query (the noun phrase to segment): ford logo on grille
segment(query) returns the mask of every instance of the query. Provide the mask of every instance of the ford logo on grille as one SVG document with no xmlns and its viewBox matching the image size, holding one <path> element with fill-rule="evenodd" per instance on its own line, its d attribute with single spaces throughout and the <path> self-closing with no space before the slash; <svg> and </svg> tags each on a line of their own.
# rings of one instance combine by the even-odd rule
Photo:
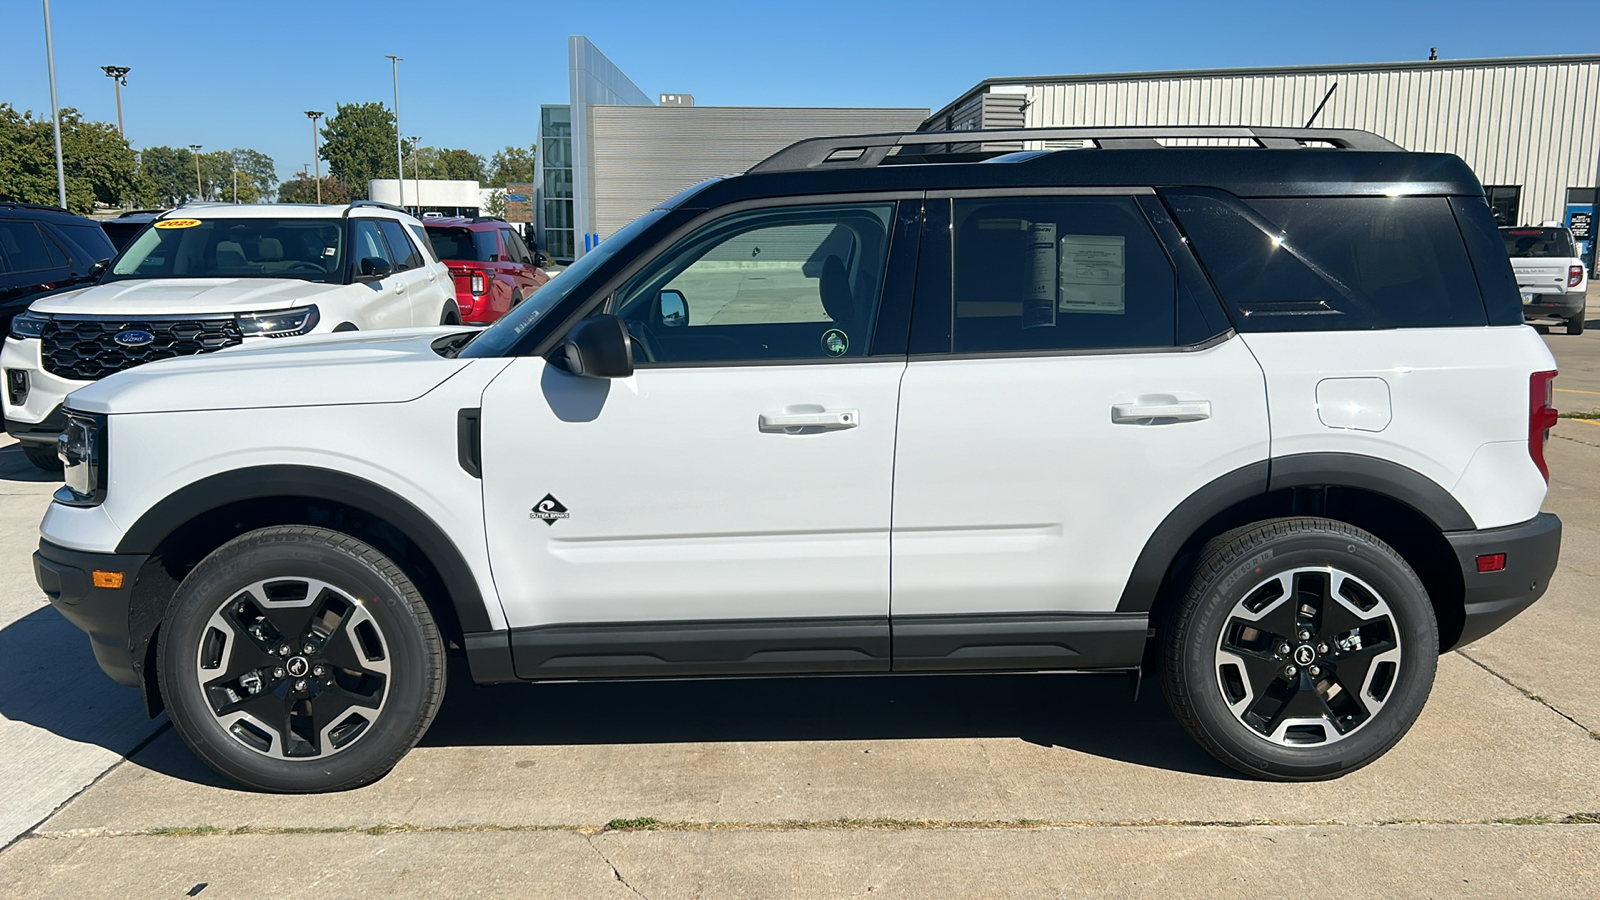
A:
<svg viewBox="0 0 1600 900">
<path fill-rule="evenodd" d="M 146 330 L 130 329 L 117 333 L 113 339 L 119 345 L 132 348 L 142 347 L 152 343 L 155 339 L 154 335 Z"/>
</svg>

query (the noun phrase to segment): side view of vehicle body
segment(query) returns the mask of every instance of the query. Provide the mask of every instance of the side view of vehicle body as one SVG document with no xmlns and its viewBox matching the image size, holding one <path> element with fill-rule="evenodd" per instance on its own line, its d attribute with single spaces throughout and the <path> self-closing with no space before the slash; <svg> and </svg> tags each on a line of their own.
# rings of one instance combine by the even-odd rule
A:
<svg viewBox="0 0 1600 900">
<path fill-rule="evenodd" d="M 93 221 L 70 213 L 63 208 L 22 203 L 0 202 L 0 333 L 9 327 L 9 322 L 43 294 L 60 291 L 90 282 L 99 276 L 94 266 L 116 255 L 112 244 Z"/>
<path fill-rule="evenodd" d="M 11 322 L 0 358 L 6 381 L 4 409 L 7 431 L 21 442 L 33 463 L 47 469 L 60 469 L 54 445 L 65 424 L 62 402 L 69 393 L 104 377 L 144 363 L 215 351 L 256 341 L 323 332 L 401 328 L 460 322 L 447 270 L 434 256 L 417 219 L 378 204 L 359 202 L 345 207 L 278 204 L 245 205 L 195 204 L 160 215 L 148 223 L 91 285 L 41 298 Z M 98 226 L 87 225 L 105 243 Z"/>
<path fill-rule="evenodd" d="M 521 237 L 502 219 L 490 217 L 430 217 L 423 220 L 435 253 L 445 263 L 454 281 L 456 301 L 464 323 L 489 325 L 529 297 L 550 279 L 541 267 L 545 264 L 542 253 L 531 251 Z"/>
<path fill-rule="evenodd" d="M 167 710 L 190 748 L 221 773 L 262 790 L 333 791 L 381 778 L 425 732 L 442 697 L 446 648 L 458 648 L 476 681 L 1007 671 L 1145 671 L 1158 679 L 1180 722 L 1216 757 L 1256 778 L 1331 778 L 1374 761 L 1403 736 L 1427 701 L 1438 653 L 1486 635 L 1542 596 L 1557 563 L 1561 522 L 1543 513 L 1554 360 L 1523 316 L 1514 275 L 1477 178 L 1453 155 L 1408 153 L 1373 135 L 1336 129 L 1027 129 L 954 133 L 870 135 L 801 142 L 740 175 L 693 187 L 621 230 L 484 331 L 311 337 L 127 370 L 72 395 L 61 445 L 67 480 L 43 520 L 35 573 L 57 609 L 88 633 L 102 669 Z M 1083 150 L 1008 152 L 969 148 L 1045 139 L 1084 142 Z"/>
<path fill-rule="evenodd" d="M 1577 243 L 1568 229 L 1555 223 L 1539 226 L 1501 227 L 1500 231 L 1508 252 L 1521 294 L 1525 318 L 1554 320 L 1564 324 L 1568 334 L 1576 335 L 1584 332 L 1586 316 L 1587 269 L 1578 252 Z"/>
</svg>

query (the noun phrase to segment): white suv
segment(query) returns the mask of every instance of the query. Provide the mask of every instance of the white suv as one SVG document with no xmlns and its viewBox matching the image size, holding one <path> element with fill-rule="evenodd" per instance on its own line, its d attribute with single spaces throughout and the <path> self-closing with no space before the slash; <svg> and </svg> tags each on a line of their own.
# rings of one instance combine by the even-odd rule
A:
<svg viewBox="0 0 1600 900">
<path fill-rule="evenodd" d="M 1569 335 L 1578 335 L 1584 331 L 1586 322 L 1587 269 L 1578 252 L 1578 246 L 1569 229 L 1553 221 L 1540 226 L 1504 227 L 1500 229 L 1521 293 L 1525 319 L 1554 319 L 1564 324 Z"/>
<path fill-rule="evenodd" d="M 163 708 L 193 751 L 222 773 L 263 790 L 330 791 L 378 779 L 421 737 L 442 701 L 448 647 L 458 648 L 475 681 L 886 673 L 1119 670 L 1157 675 L 1178 718 L 1212 754 L 1252 776 L 1289 780 L 1333 777 L 1373 761 L 1403 736 L 1426 702 L 1439 652 L 1486 635 L 1543 595 L 1557 562 L 1561 522 L 1541 511 L 1553 357 L 1522 316 L 1516 283 L 1478 180 L 1455 156 L 1407 153 L 1370 134 L 1332 130 L 1171 128 L 880 135 L 801 142 L 742 175 L 701 184 L 628 225 L 487 331 L 312 338 L 131 369 L 72 395 L 62 445 L 67 480 L 42 522 L 36 577 L 59 611 L 90 634 L 101 667 Z M 1087 150 L 1004 153 L 984 145 L 1061 139 L 1092 143 Z M 1164 136 L 1239 145 L 1165 147 Z"/>
<path fill-rule="evenodd" d="M 380 329 L 460 323 L 452 279 L 432 250 L 419 221 L 394 208 L 365 201 L 343 206 L 202 204 L 184 207 L 154 219 L 110 264 L 96 285 L 47 297 L 13 320 L 0 357 L 5 379 L 3 405 L 6 427 L 40 468 L 60 470 L 55 443 L 65 424 L 60 404 L 70 392 L 101 378 L 142 363 L 209 352 L 253 341 L 319 332 Z"/>
</svg>

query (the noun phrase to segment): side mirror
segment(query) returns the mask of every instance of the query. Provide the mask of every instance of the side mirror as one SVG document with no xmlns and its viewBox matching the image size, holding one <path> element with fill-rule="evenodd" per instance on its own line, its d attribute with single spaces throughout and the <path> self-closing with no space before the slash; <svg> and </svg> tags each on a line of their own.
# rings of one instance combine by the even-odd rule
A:
<svg viewBox="0 0 1600 900">
<path fill-rule="evenodd" d="M 359 265 L 360 273 L 354 280 L 358 282 L 373 282 L 389 276 L 393 271 L 393 265 L 388 261 L 379 257 L 363 257 Z"/>
<path fill-rule="evenodd" d="M 662 290 L 658 296 L 658 311 L 661 325 L 665 327 L 683 327 L 689 325 L 689 310 L 686 298 L 682 292 L 677 290 Z"/>
<path fill-rule="evenodd" d="M 99 278 L 108 270 L 113 260 L 109 257 L 98 261 L 92 264 L 87 273 L 89 278 Z"/>
<path fill-rule="evenodd" d="M 533 257 L 535 266 L 539 268 L 545 268 L 549 263 L 549 259 L 540 251 L 535 251 Z"/>
<path fill-rule="evenodd" d="M 567 334 L 561 349 L 565 368 L 574 375 L 597 378 L 625 378 L 634 374 L 631 341 L 622 319 L 613 315 L 599 315 L 580 320 Z"/>
</svg>

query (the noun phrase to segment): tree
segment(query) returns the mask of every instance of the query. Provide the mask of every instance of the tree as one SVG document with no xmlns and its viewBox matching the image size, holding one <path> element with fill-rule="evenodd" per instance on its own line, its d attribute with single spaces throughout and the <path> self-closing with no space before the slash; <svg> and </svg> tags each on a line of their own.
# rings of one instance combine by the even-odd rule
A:
<svg viewBox="0 0 1600 900">
<path fill-rule="evenodd" d="M 70 106 L 60 112 L 63 164 L 69 210 L 80 213 L 92 212 L 96 203 L 116 206 L 133 197 L 137 184 L 136 155 L 110 123 L 86 121 Z M 55 168 L 53 125 L 48 118 L 35 119 L 31 111 L 19 113 L 9 103 L 0 103 L 0 199 L 53 205 L 59 202 Z"/>
<path fill-rule="evenodd" d="M 387 167 L 395 159 L 397 133 L 393 114 L 381 102 L 358 104 L 337 104 L 335 113 L 322 129 L 321 158 L 327 161 L 330 174 L 345 184 L 357 199 L 367 199 L 370 179 L 392 177 L 396 171 Z"/>
<path fill-rule="evenodd" d="M 195 171 L 193 155 L 188 149 L 163 146 L 147 147 L 139 156 L 143 184 L 138 203 L 145 206 L 166 207 L 175 206 L 195 197 Z"/>
<path fill-rule="evenodd" d="M 424 179 L 463 180 L 483 181 L 485 165 L 483 157 L 463 149 L 421 147 L 416 150 L 406 161 L 408 178 L 414 173 Z"/>
<path fill-rule="evenodd" d="M 503 187 L 513 183 L 531 183 L 535 181 L 536 145 L 525 148 L 508 146 L 494 154 L 489 163 L 489 174 L 486 187 Z"/>
<path fill-rule="evenodd" d="M 271 157 L 250 149 L 234 149 L 233 154 L 239 170 L 242 201 L 245 178 L 248 176 L 259 202 L 272 200 L 278 183 L 274 162 Z"/>
<path fill-rule="evenodd" d="M 506 191 L 502 189 L 495 189 L 490 191 L 483 211 L 488 215 L 498 217 L 504 216 L 506 203 Z"/>
<path fill-rule="evenodd" d="M 317 203 L 317 179 L 304 176 L 297 176 L 292 179 L 281 183 L 278 188 L 278 201 L 288 203 Z M 322 183 L 321 201 L 325 204 L 348 204 L 351 199 L 351 192 L 344 184 L 335 178 L 325 176 L 321 179 Z"/>
</svg>

